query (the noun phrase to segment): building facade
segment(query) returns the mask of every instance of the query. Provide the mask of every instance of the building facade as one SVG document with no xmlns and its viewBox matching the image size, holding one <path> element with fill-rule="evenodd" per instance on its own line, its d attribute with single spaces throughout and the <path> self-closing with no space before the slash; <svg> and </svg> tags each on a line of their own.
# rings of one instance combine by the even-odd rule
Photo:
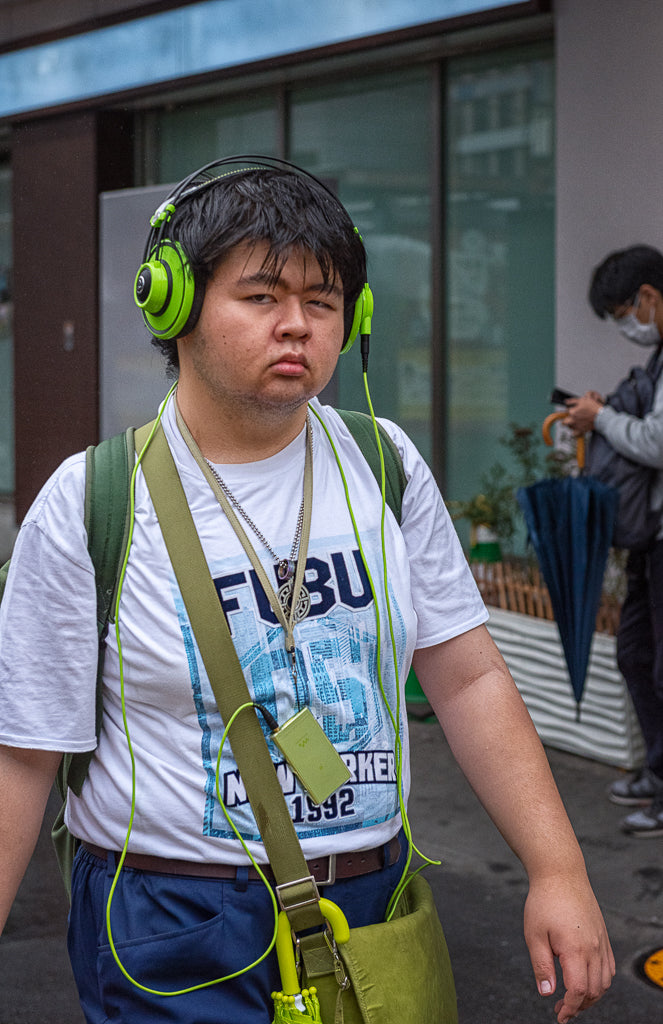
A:
<svg viewBox="0 0 663 1024">
<path fill-rule="evenodd" d="M 19 519 L 60 459 L 105 435 L 115 423 L 149 419 L 168 384 L 130 297 L 151 213 L 167 186 L 206 162 L 235 153 L 257 153 L 290 159 L 333 186 L 355 220 L 369 251 L 369 277 L 376 299 L 369 379 L 377 413 L 400 421 L 428 459 L 448 498 L 465 498 L 501 451 L 499 439 L 513 422 L 526 425 L 543 420 L 554 383 L 574 389 L 609 386 L 626 357 L 616 342 L 598 363 L 590 353 L 604 328 L 592 322 L 584 297 L 589 271 L 607 250 L 637 239 L 658 243 L 654 217 L 647 238 L 619 212 L 636 209 L 637 171 L 619 197 L 614 194 L 615 172 L 625 157 L 595 127 L 608 121 L 625 86 L 614 80 L 624 47 L 652 54 L 663 35 L 663 15 L 645 0 L 389 0 L 377 5 L 367 0 L 214 0 L 186 3 L 109 0 L 61 3 L 0 0 L 0 497 L 8 525 Z M 365 407 L 358 354 L 343 358 L 328 397 L 341 406 Z M 564 334 L 570 322 L 589 339 L 582 347 Z M 625 7 L 643 18 L 628 18 L 629 38 L 624 39 Z M 627 116 L 612 128 L 623 133 L 634 121 Z"/>
</svg>

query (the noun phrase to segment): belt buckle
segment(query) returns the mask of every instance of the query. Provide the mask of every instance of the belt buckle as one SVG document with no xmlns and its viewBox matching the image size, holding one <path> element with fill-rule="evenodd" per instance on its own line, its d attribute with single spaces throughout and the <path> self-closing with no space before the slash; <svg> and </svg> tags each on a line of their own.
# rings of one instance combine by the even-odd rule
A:
<svg viewBox="0 0 663 1024">
<path fill-rule="evenodd" d="M 318 885 L 323 886 L 333 885 L 336 880 L 336 854 L 333 853 L 328 855 L 328 863 L 327 876 L 325 879 L 318 881 Z"/>
</svg>

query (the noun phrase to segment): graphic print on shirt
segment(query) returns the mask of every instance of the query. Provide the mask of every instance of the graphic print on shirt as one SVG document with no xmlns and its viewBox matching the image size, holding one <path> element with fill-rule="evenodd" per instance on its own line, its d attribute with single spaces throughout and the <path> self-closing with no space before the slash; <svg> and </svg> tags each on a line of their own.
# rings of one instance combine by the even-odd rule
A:
<svg viewBox="0 0 663 1024">
<path fill-rule="evenodd" d="M 323 555 L 318 542 L 315 553 L 307 558 L 305 584 L 312 598 L 309 616 L 295 627 L 297 684 L 295 688 L 281 628 L 255 572 L 245 559 L 229 559 L 212 567 L 214 581 L 251 694 L 283 725 L 295 712 L 308 705 L 350 770 L 349 782 L 319 806 L 310 799 L 275 746 L 270 741 L 270 750 L 299 838 L 358 829 L 390 820 L 398 811 L 394 729 L 380 691 L 376 665 L 376 615 L 368 577 L 353 537 L 331 538 Z M 202 734 L 201 749 L 206 781 L 202 834 L 222 838 L 235 838 L 216 797 L 216 764 L 224 727 L 196 646 L 178 588 L 173 589 L 189 666 L 193 695 Z M 234 823 L 245 840 L 260 839 L 246 793 L 231 752 L 232 730 L 222 753 L 219 775 L 221 795 Z M 386 607 L 382 598 L 379 609 L 382 639 L 382 683 L 394 716 L 396 708 L 396 686 Z M 391 593 L 391 610 L 398 661 L 403 660 L 406 642 L 405 621 Z M 371 554 L 381 539 L 363 536 L 362 543 L 379 596 L 382 592 L 381 559 Z M 276 565 L 271 570 L 277 588 Z"/>
</svg>

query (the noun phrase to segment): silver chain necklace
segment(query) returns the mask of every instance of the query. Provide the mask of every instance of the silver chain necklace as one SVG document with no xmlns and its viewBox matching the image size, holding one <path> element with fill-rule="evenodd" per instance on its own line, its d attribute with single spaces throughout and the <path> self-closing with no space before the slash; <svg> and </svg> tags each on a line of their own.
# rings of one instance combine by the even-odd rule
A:
<svg viewBox="0 0 663 1024">
<path fill-rule="evenodd" d="M 281 606 L 286 613 L 290 612 L 297 552 L 299 548 L 303 526 L 305 507 L 305 498 L 303 494 L 298 514 L 295 532 L 290 553 L 287 558 L 279 558 L 264 535 L 241 505 L 226 483 L 209 460 L 205 459 L 209 469 L 231 505 L 262 543 L 277 565 L 277 575 L 282 584 L 279 588 L 277 594 Z M 296 606 L 294 610 L 293 620 L 296 624 L 308 615 L 311 605 L 311 599 L 307 587 L 302 583 Z M 310 437 L 310 424 L 307 412 L 307 438 Z"/>
</svg>

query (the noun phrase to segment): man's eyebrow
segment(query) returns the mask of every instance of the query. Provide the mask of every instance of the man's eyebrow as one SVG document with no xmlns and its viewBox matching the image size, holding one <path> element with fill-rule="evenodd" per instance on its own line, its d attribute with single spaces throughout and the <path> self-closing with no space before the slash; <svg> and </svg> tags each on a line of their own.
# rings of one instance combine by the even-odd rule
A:
<svg viewBox="0 0 663 1024">
<path fill-rule="evenodd" d="M 262 270 L 252 274 L 248 274 L 242 273 L 238 279 L 238 283 L 243 284 L 268 284 L 272 285 L 276 282 L 273 274 L 265 270 Z"/>
<path fill-rule="evenodd" d="M 259 285 L 265 285 L 270 287 L 274 287 L 278 285 L 280 281 L 280 276 L 275 278 L 273 274 L 265 270 L 260 270 L 250 275 L 242 274 L 238 280 L 238 284 L 246 286 Z M 334 282 L 327 283 L 321 281 L 308 283 L 305 291 L 313 291 L 319 293 L 332 294 L 340 298 L 343 296 L 343 290 L 341 286 Z"/>
</svg>

